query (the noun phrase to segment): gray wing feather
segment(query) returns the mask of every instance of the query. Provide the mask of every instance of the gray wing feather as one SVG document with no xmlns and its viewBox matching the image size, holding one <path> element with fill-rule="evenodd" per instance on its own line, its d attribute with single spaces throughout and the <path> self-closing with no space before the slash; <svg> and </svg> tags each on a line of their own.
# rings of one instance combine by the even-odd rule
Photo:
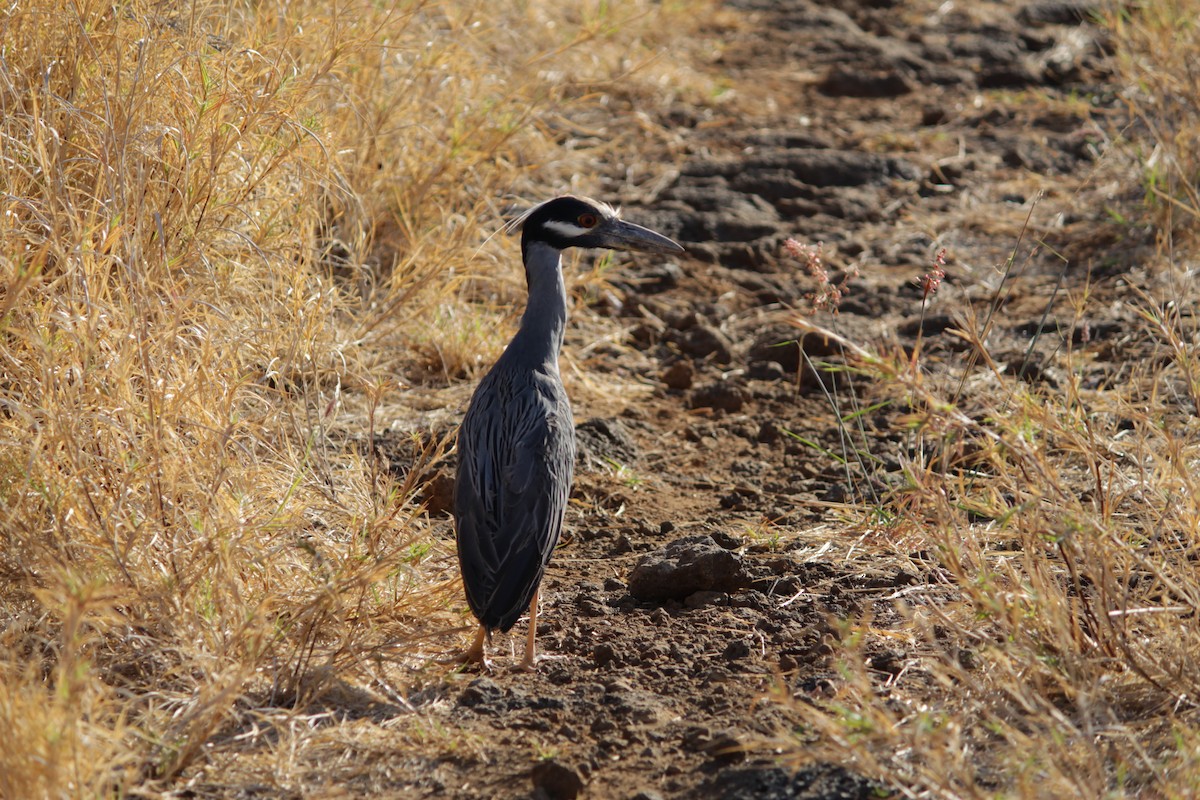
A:
<svg viewBox="0 0 1200 800">
<path fill-rule="evenodd" d="M 556 376 L 538 373 L 516 376 L 493 373 L 486 377 L 477 390 L 458 434 L 459 465 L 455 491 L 455 511 L 459 558 L 469 604 L 484 626 L 508 630 L 528 608 L 559 538 L 573 474 L 575 443 L 569 403 Z"/>
</svg>

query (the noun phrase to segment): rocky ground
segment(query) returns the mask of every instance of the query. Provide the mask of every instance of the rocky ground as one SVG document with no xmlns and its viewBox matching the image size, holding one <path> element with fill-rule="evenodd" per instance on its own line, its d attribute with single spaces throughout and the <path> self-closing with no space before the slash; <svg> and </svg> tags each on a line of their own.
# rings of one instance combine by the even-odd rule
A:
<svg viewBox="0 0 1200 800">
<path fill-rule="evenodd" d="M 1117 302 L 1088 321 L 1086 334 L 1054 327 L 1069 311 L 1046 303 L 1088 279 L 1100 294 L 1111 290 L 1140 242 L 1105 215 L 1105 204 L 1123 201 L 1105 181 L 1104 151 L 1123 114 L 1104 64 L 1104 41 L 1082 2 L 1007 2 L 735 0 L 736 30 L 714 30 L 713 64 L 733 96 L 703 111 L 680 107 L 666 123 L 678 130 L 686 155 L 678 172 L 626 205 L 626 217 L 671 234 L 689 249 L 678 261 L 639 257 L 618 272 L 617 292 L 594 307 L 625 329 L 629 346 L 585 346 L 578 329 L 569 336 L 567 355 L 618 384 L 653 388 L 633 392 L 574 385 L 582 455 L 565 537 L 544 584 L 539 643 L 550 658 L 534 676 L 507 671 L 506 647 L 519 647 L 523 626 L 497 640 L 499 669 L 493 674 L 460 674 L 410 699 L 432 733 L 425 748 L 380 753 L 377 771 L 357 777 L 413 797 L 778 798 L 874 798 L 888 791 L 834 764 L 791 771 L 774 749 L 795 721 L 770 695 L 781 687 L 803 701 L 836 679 L 837 620 L 870 611 L 878 628 L 893 620 L 896 593 L 930 578 L 855 546 L 862 529 L 843 524 L 845 503 L 866 502 L 899 480 L 901 439 L 892 410 L 862 418 L 877 461 L 870 481 L 849 481 L 845 468 L 796 436 L 837 454 L 843 451 L 825 388 L 844 398 L 855 393 L 844 374 L 816 378 L 804 360 L 837 361 L 836 347 L 812 335 L 800 342 L 783 309 L 811 310 L 819 282 L 781 246 L 786 238 L 823 246 L 821 255 L 835 285 L 851 275 L 838 316 L 813 315 L 858 342 L 889 338 L 910 346 L 920 330 L 929 363 L 961 359 L 966 345 L 952 333 L 955 310 L 990 305 L 1011 254 L 1022 290 L 1008 297 L 990 343 L 1026 381 L 1055 382 L 1045 357 L 1068 336 L 1100 348 L 1086 380 L 1110 380 L 1119 367 L 1127 311 Z M 947 284 L 923 317 L 920 281 L 945 247 Z M 905 659 L 900 650 L 874 652 L 870 666 L 884 676 Z M 623 198 L 617 178 L 596 195 Z"/>
</svg>

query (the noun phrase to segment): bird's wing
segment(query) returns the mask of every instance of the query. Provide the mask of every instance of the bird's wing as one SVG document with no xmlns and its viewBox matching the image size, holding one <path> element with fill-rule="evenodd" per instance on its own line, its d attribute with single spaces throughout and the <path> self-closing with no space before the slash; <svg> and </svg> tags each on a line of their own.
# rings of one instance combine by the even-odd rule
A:
<svg viewBox="0 0 1200 800">
<path fill-rule="evenodd" d="M 458 440 L 459 464 L 456 486 L 455 511 L 460 563 L 470 605 L 485 625 L 508 629 L 527 608 L 559 536 L 572 478 L 575 453 L 573 425 L 564 393 L 552 383 L 544 385 L 536 380 L 522 391 L 501 385 L 481 386 L 461 427 Z"/>
</svg>

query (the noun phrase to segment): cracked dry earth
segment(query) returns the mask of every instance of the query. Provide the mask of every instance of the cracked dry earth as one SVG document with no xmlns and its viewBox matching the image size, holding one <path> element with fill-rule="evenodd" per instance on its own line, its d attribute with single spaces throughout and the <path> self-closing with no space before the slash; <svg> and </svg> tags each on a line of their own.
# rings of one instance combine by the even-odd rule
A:
<svg viewBox="0 0 1200 800">
<path fill-rule="evenodd" d="M 803 361 L 837 361 L 835 350 L 812 335 L 798 343 L 780 310 L 809 308 L 814 281 L 780 246 L 786 238 L 819 243 L 835 279 L 856 268 L 838 316 L 820 319 L 853 340 L 913 342 L 921 325 L 919 279 L 943 247 L 948 256 L 947 296 L 960 307 L 990 304 L 1006 259 L 1016 248 L 1022 277 L 990 342 L 1027 381 L 1056 381 L 1042 351 L 1026 352 L 1053 292 L 1091 277 L 1102 293 L 1125 268 L 1105 224 L 1100 179 L 1109 134 L 1124 124 L 1089 5 L 1076 2 L 1008 2 L 736 0 L 725 7 L 739 25 L 713 32 L 713 63 L 734 99 L 707 109 L 678 107 L 662 123 L 680 132 L 680 169 L 625 213 L 683 242 L 689 254 L 675 262 L 640 257 L 619 271 L 620 300 L 595 307 L 625 330 L 627 345 L 581 348 L 581 333 L 568 334 L 567 355 L 616 384 L 651 388 L 614 394 L 595 384 L 571 386 L 579 426 L 580 464 L 566 535 L 545 580 L 538 643 L 548 659 L 535 674 L 458 674 L 410 699 L 432 733 L 424 747 L 380 755 L 375 771 L 359 772 L 343 786 L 347 792 L 403 797 L 684 798 L 875 798 L 889 790 L 832 763 L 793 770 L 774 750 L 795 713 L 769 698 L 777 686 L 804 702 L 836 681 L 837 621 L 870 612 L 877 628 L 899 621 L 892 601 L 898 590 L 934 579 L 895 567 L 858 547 L 838 508 L 859 499 L 843 468 L 789 433 L 840 453 L 838 431 L 824 391 L 837 377 L 816 378 Z M 1108 316 L 1089 319 L 1093 382 L 1115 379 L 1127 315 L 1115 302 Z M 880 464 L 874 481 L 880 491 L 900 481 L 895 412 L 880 410 L 863 420 Z M 956 321 L 935 303 L 924 319 L 924 357 L 935 363 L 960 357 L 967 344 L 948 332 Z M 882 682 L 904 664 L 903 650 L 870 656 Z M 1026 221 L 1044 246 L 1018 248 Z M 616 181 L 593 193 L 624 200 Z M 1048 353 L 1070 330 L 1039 343 Z M 511 639 L 498 636 L 500 661 Z"/>
</svg>

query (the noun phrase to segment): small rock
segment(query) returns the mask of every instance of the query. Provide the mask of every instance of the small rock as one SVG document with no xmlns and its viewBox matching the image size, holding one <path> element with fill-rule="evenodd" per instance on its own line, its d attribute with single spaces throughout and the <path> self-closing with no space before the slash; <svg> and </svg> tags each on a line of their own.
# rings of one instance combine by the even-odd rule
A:
<svg viewBox="0 0 1200 800">
<path fill-rule="evenodd" d="M 1017 20 L 1023 24 L 1036 26 L 1053 25 L 1078 25 L 1096 17 L 1100 10 L 1100 3 L 1077 0 L 1044 0 L 1027 4 L 1017 14 Z"/>
<path fill-rule="evenodd" d="M 746 400 L 746 393 L 741 387 L 725 381 L 721 381 L 702 385 L 694 390 L 690 399 L 690 407 L 695 408 L 710 408 L 723 410 L 730 413 L 736 413 L 742 409 Z"/>
<path fill-rule="evenodd" d="M 576 605 L 580 616 L 590 618 L 595 618 L 605 616 L 608 612 L 606 607 L 594 597 L 587 596 L 579 598 Z"/>
<path fill-rule="evenodd" d="M 449 513 L 453 507 L 454 489 L 454 477 L 445 470 L 436 473 L 426 484 L 421 492 L 420 499 L 424 502 L 427 512 L 432 516 L 441 516 Z"/>
<path fill-rule="evenodd" d="M 801 360 L 797 331 L 789 327 L 777 326 L 760 333 L 751 346 L 749 351 L 750 363 L 771 362 L 778 364 L 786 372 L 795 373 L 799 368 Z"/>
<path fill-rule="evenodd" d="M 612 644 L 608 643 L 600 643 L 595 646 L 593 650 L 593 659 L 598 667 L 605 667 L 611 664 L 620 665 L 621 661 L 619 654 Z"/>
<path fill-rule="evenodd" d="M 820 149 L 816 150 L 794 149 L 763 154 L 749 159 L 742 159 L 739 165 L 741 169 L 786 169 L 795 178 L 811 186 L 822 187 L 843 187 L 885 184 L 894 179 L 912 180 L 919 175 L 919 170 L 912 164 L 902 159 L 853 150 L 840 150 Z"/>
<path fill-rule="evenodd" d="M 500 701 L 504 695 L 504 691 L 492 679 L 485 677 L 480 677 L 470 682 L 461 694 L 458 701 L 459 705 L 467 708 L 494 704 Z"/>
<path fill-rule="evenodd" d="M 732 359 L 732 347 L 727 337 L 715 327 L 704 324 L 699 324 L 687 330 L 685 334 L 678 337 L 676 342 L 682 352 L 694 358 L 701 359 L 710 357 L 719 364 L 728 364 Z"/>
<path fill-rule="evenodd" d="M 684 310 L 668 312 L 664 314 L 664 320 L 670 328 L 676 331 L 687 331 L 700 323 L 699 319 L 695 311 L 689 308 Z"/>
<path fill-rule="evenodd" d="M 835 483 L 819 496 L 823 502 L 832 503 L 845 503 L 850 502 L 853 498 L 853 493 L 844 483 Z"/>
<path fill-rule="evenodd" d="M 567 766 L 555 760 L 540 761 L 530 773 L 535 790 L 540 790 L 551 800 L 572 800 L 577 797 L 582 790 L 584 785 L 583 779 L 578 770 Z"/>
<path fill-rule="evenodd" d="M 630 573 L 628 584 L 630 594 L 640 600 L 683 599 L 698 591 L 732 591 L 746 585 L 749 581 L 741 557 L 717 544 L 709 535 L 697 535 L 675 540 L 662 549 L 644 556 Z"/>
<path fill-rule="evenodd" d="M 693 383 L 695 375 L 695 369 L 689 361 L 678 361 L 667 368 L 662 374 L 661 379 L 668 388 L 679 391 L 690 389 Z"/>
<path fill-rule="evenodd" d="M 674 261 L 662 261 L 643 271 L 639 276 L 637 287 L 640 294 L 649 294 L 661 292 L 675 288 L 679 283 L 683 275 L 683 269 Z"/>
<path fill-rule="evenodd" d="M 714 759 L 722 761 L 737 761 L 744 760 L 746 755 L 743 745 L 734 733 L 726 729 L 711 730 L 702 726 L 693 726 L 684 732 L 684 746 L 691 750 L 703 753 Z"/>
<path fill-rule="evenodd" d="M 743 744 L 735 734 L 728 730 L 719 730 L 713 733 L 711 740 L 703 751 L 715 760 L 727 762 L 737 762 L 745 760 L 746 754 Z"/>
<path fill-rule="evenodd" d="M 748 367 L 747 375 L 752 379 L 766 381 L 779 381 L 786 377 L 786 373 L 781 365 L 773 361 L 751 361 Z"/>
<path fill-rule="evenodd" d="M 594 465 L 598 467 L 611 466 L 613 462 L 623 465 L 632 464 L 637 458 L 637 448 L 627 428 L 618 420 L 596 418 L 584 422 L 576 426 L 577 442 L 580 462 Z"/>
<path fill-rule="evenodd" d="M 746 510 L 748 506 L 740 494 L 736 492 L 732 492 L 723 496 L 719 500 L 720 507 L 723 509 L 742 511 Z"/>
<path fill-rule="evenodd" d="M 590 726 L 590 730 L 593 734 L 600 735 L 616 730 L 618 726 L 615 721 L 606 715 L 600 715 L 595 718 Z"/>
<path fill-rule="evenodd" d="M 843 97 L 870 98 L 894 97 L 907 94 L 913 91 L 913 85 L 905 76 L 894 70 L 875 70 L 849 69 L 841 66 L 832 68 L 818 84 L 818 89 L 825 95 Z"/>
<path fill-rule="evenodd" d="M 743 542 L 741 538 L 722 530 L 717 530 L 709 534 L 709 537 L 719 546 L 727 550 L 737 550 L 742 546 Z"/>
<path fill-rule="evenodd" d="M 684 600 L 684 606 L 691 609 L 700 608 L 706 606 L 725 606 L 729 605 L 729 595 L 724 592 L 708 590 L 699 591 L 687 596 Z"/>
<path fill-rule="evenodd" d="M 723 653 L 723 657 L 728 661 L 739 660 L 748 657 L 751 652 L 750 646 L 745 641 L 736 639 L 729 642 Z"/>
<path fill-rule="evenodd" d="M 762 423 L 756 435 L 756 439 L 759 443 L 766 444 L 773 444 L 780 439 L 781 429 L 777 423 L 771 420 L 767 420 Z"/>
<path fill-rule="evenodd" d="M 927 316 L 912 318 L 897 325 L 896 330 L 899 335 L 907 337 L 915 336 L 919 334 L 925 336 L 936 336 L 955 326 L 955 320 L 948 314 L 936 314 Z"/>
</svg>

